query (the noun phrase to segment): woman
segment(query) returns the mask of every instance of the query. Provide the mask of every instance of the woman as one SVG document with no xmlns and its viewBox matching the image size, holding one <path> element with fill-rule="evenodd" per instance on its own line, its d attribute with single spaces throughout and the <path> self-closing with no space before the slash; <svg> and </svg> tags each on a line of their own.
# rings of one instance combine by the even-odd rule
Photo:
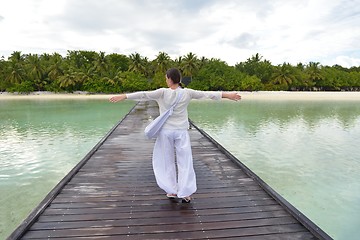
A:
<svg viewBox="0 0 360 240">
<path fill-rule="evenodd" d="M 217 100 L 224 98 L 237 101 L 241 99 L 239 93 L 203 91 L 198 91 L 190 89 L 182 89 L 180 85 L 181 75 L 179 70 L 175 68 L 171 68 L 166 73 L 165 77 L 168 88 L 162 88 L 152 91 L 138 92 L 118 95 L 110 98 L 110 102 L 117 102 L 125 99 L 129 99 L 141 101 L 152 100 L 156 100 L 159 106 L 160 115 L 172 106 L 177 99 L 178 94 L 182 94 L 180 99 L 174 109 L 172 114 L 163 126 L 155 142 L 153 153 L 153 169 L 158 186 L 166 192 L 166 196 L 171 199 L 176 197 L 181 198 L 183 203 L 189 203 L 191 200 L 191 195 L 197 190 L 196 183 L 196 178 L 193 166 L 193 161 L 189 135 L 188 130 L 189 125 L 187 107 L 191 99 L 210 99 Z M 178 178 L 176 175 L 175 154 L 178 171 Z"/>
</svg>

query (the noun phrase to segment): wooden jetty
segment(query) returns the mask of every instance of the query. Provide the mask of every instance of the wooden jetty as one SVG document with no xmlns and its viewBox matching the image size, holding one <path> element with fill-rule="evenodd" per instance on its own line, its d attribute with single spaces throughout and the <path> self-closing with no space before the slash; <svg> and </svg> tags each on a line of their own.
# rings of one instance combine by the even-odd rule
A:
<svg viewBox="0 0 360 240">
<path fill-rule="evenodd" d="M 331 239 L 329 236 L 279 195 L 257 176 L 203 131 L 194 125 L 189 131 L 191 136 L 195 170 L 197 175 L 198 191 L 193 195 L 194 199 L 190 204 L 184 204 L 179 201 L 171 201 L 166 198 L 164 192 L 157 187 L 151 165 L 152 150 L 154 141 L 144 138 L 143 129 L 149 121 L 149 115 L 156 116 L 158 112 L 155 103 L 138 103 L 84 158 L 45 198 L 39 205 L 7 239 L 189 239 L 244 239 L 248 240 L 263 239 Z"/>
</svg>

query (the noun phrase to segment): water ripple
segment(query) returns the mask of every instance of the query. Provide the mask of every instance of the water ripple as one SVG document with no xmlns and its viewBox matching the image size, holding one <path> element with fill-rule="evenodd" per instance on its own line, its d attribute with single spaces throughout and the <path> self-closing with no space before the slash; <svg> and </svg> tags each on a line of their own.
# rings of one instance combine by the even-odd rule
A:
<svg viewBox="0 0 360 240">
<path fill-rule="evenodd" d="M 45 101 L 41 102 L 33 101 L 1 101 L 0 108 L 0 162 L 0 239 L 5 238 L 45 196 L 87 153 L 111 128 L 114 124 L 124 116 L 133 105 L 132 101 L 117 106 L 104 101 Z"/>
<path fill-rule="evenodd" d="M 337 102 L 271 102 L 258 101 L 226 106 L 219 104 L 211 105 L 211 112 L 202 111 L 203 106 L 211 104 L 196 103 L 191 105 L 190 115 L 197 125 L 205 130 L 284 197 L 323 229 L 336 239 L 357 239 L 360 233 L 355 224 L 360 214 L 360 180 L 360 150 L 357 145 L 360 138 L 360 104 Z"/>
</svg>

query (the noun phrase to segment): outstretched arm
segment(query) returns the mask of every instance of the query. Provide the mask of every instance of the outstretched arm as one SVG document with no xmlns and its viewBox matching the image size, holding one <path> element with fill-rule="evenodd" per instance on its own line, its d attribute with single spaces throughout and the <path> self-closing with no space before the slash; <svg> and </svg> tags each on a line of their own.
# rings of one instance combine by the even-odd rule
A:
<svg viewBox="0 0 360 240">
<path fill-rule="evenodd" d="M 225 98 L 236 101 L 241 100 L 241 95 L 240 97 L 239 93 L 235 92 L 222 92 L 222 98 Z"/>
<path fill-rule="evenodd" d="M 109 99 L 109 101 L 114 103 L 120 101 L 125 100 L 127 98 L 126 94 L 122 94 L 120 95 L 114 96 Z"/>
<path fill-rule="evenodd" d="M 122 94 L 112 97 L 108 100 L 111 102 L 116 102 L 121 101 L 127 99 L 139 101 L 143 101 L 154 100 L 159 99 L 163 94 L 165 88 L 161 88 L 156 90 L 150 91 L 142 91 L 130 93 Z"/>
</svg>

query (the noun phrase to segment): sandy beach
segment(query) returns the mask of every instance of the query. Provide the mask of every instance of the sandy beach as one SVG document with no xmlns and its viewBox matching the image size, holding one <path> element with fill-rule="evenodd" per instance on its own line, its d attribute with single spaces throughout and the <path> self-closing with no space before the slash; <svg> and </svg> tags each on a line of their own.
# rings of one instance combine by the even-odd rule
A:
<svg viewBox="0 0 360 240">
<path fill-rule="evenodd" d="M 0 101 L 3 100 L 25 100 L 36 99 L 41 100 L 52 99 L 56 100 L 57 99 L 80 99 L 78 100 L 85 99 L 107 99 L 114 95 L 100 94 L 90 94 L 82 92 L 74 93 L 63 93 L 41 92 L 35 92 L 33 93 L 28 94 L 6 93 L 0 93 Z"/>
<path fill-rule="evenodd" d="M 276 101 L 283 100 L 309 100 L 313 101 L 330 100 L 339 101 L 343 100 L 350 101 L 360 101 L 360 92 L 297 92 L 275 91 L 260 91 L 258 92 L 239 92 L 242 97 L 242 100 L 267 100 L 271 101 L 276 100 Z M 108 99 L 116 94 L 90 94 L 82 92 L 72 93 L 62 93 L 40 92 L 35 92 L 28 94 L 4 93 L 0 93 L 0 100 L 17 100 L 26 99 L 24 100 L 33 99 L 39 100 L 54 99 Z"/>
<path fill-rule="evenodd" d="M 275 91 L 261 91 L 257 92 L 240 92 L 243 100 L 282 100 L 304 100 L 315 101 L 328 100 L 339 101 L 343 100 L 352 101 L 360 101 L 360 92 L 297 92 Z"/>
</svg>

